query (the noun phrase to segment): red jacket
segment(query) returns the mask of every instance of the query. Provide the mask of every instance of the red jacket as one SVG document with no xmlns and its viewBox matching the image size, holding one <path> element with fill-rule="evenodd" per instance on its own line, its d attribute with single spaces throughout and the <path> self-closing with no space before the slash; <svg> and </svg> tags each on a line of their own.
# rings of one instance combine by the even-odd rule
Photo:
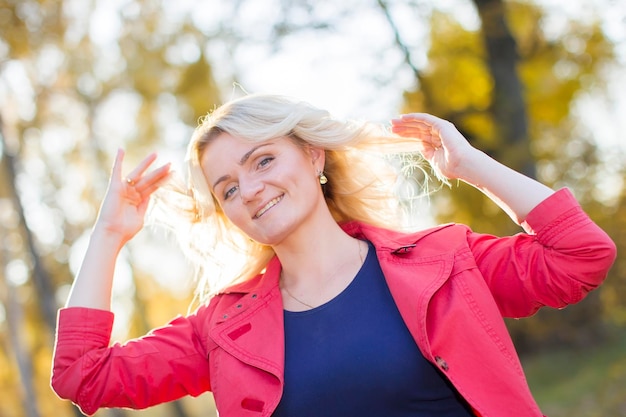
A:
<svg viewBox="0 0 626 417">
<path fill-rule="evenodd" d="M 544 305 L 559 308 L 579 301 L 602 282 L 615 258 L 615 244 L 584 214 L 568 190 L 561 190 L 543 202 L 531 212 L 523 226 L 528 233 L 502 238 L 475 233 L 464 226 L 451 224 L 412 234 L 404 234 L 357 223 L 346 224 L 345 229 L 350 235 L 372 241 L 392 294 L 402 316 L 424 356 L 438 367 L 481 417 L 543 416 L 529 390 L 517 355 L 502 318 L 528 316 Z M 59 396 L 76 402 L 86 414 L 91 414 L 101 407 L 123 407 L 142 408 L 188 395 L 196 396 L 208 390 L 213 391 L 219 414 L 225 417 L 270 416 L 281 398 L 284 358 L 282 298 L 278 285 L 280 265 L 275 257 L 263 275 L 229 289 L 189 316 L 181 317 L 139 339 L 108 347 L 113 316 L 110 312 L 81 308 L 60 310 L 52 380 L 52 386 Z"/>
</svg>

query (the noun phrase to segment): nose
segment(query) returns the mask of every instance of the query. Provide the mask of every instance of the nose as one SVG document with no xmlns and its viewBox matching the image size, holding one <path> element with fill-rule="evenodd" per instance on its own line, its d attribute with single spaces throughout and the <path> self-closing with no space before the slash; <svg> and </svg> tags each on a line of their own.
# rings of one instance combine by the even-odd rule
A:
<svg viewBox="0 0 626 417">
<path fill-rule="evenodd" d="M 252 201 L 260 194 L 264 187 L 264 185 L 262 181 L 258 179 L 250 178 L 240 179 L 239 185 L 240 191 L 240 196 L 243 203 L 246 204 Z"/>
</svg>

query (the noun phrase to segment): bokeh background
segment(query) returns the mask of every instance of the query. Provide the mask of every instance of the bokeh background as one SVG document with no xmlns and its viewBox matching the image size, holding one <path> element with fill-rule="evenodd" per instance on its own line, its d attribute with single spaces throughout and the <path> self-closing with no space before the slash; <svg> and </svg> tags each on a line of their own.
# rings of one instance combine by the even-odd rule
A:
<svg viewBox="0 0 626 417">
<path fill-rule="evenodd" d="M 560 311 L 542 311 L 532 318 L 508 322 L 538 401 L 548 416 L 592 416 L 613 417 L 626 416 L 626 262 L 621 254 L 626 248 L 626 3 L 622 0 L 229 0 L 0 0 L 0 417 L 79 416 L 77 408 L 57 398 L 48 387 L 56 311 L 63 304 L 103 196 L 114 153 L 120 147 L 127 149 L 128 167 L 152 150 L 181 170 L 186 144 L 199 117 L 224 101 L 248 92 L 282 93 L 301 98 L 341 116 L 384 123 L 401 112 L 427 111 L 454 122 L 472 143 L 507 164 L 555 187 L 570 187 L 592 217 L 616 240 L 620 255 L 605 285 L 579 304 Z M 114 339 L 123 340 L 138 336 L 189 310 L 193 289 L 190 268 L 169 236 L 157 228 L 146 228 L 123 252 L 117 270 L 113 303 L 116 314 Z M 434 193 L 415 223 L 463 222 L 482 232 L 498 234 L 517 233 L 520 229 L 479 193 L 460 183 Z M 143 411 L 101 410 L 96 416 L 215 416 L 210 393 Z"/>
</svg>

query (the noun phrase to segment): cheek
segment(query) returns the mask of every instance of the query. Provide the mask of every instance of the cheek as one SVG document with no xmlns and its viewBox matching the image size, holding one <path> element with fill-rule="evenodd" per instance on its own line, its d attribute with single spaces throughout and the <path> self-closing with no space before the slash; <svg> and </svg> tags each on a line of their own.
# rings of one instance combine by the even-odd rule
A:
<svg viewBox="0 0 626 417">
<path fill-rule="evenodd" d="M 306 188 L 307 192 L 314 196 L 318 192 L 322 193 L 321 186 L 319 180 L 319 178 L 316 173 L 308 170 L 303 174 L 301 181 L 302 187 Z"/>
<path fill-rule="evenodd" d="M 233 203 L 229 203 L 222 207 L 224 215 L 230 222 L 239 227 L 239 222 L 240 224 L 243 217 L 243 208 L 239 205 Z"/>
<path fill-rule="evenodd" d="M 306 187 L 309 191 L 309 189 L 319 183 L 316 174 L 309 161 L 297 160 L 292 162 L 289 167 L 280 173 L 282 179 L 299 187 Z"/>
</svg>

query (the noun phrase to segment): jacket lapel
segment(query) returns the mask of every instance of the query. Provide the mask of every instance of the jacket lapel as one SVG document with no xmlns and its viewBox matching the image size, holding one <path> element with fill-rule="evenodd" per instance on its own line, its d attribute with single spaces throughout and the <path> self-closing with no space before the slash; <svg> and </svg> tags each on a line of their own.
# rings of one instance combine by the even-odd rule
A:
<svg viewBox="0 0 626 417">
<path fill-rule="evenodd" d="M 450 242 L 435 241 L 418 245 L 420 241 L 427 239 L 433 233 L 452 226 L 452 224 L 445 225 L 410 234 L 401 233 L 356 222 L 342 225 L 348 234 L 371 241 L 377 249 L 377 256 L 391 293 L 402 317 L 425 357 L 432 359 L 426 325 L 429 305 L 433 296 L 444 284 L 450 277 L 454 263 L 454 250 L 449 246 Z"/>
<path fill-rule="evenodd" d="M 283 309 L 281 296 L 278 284 L 281 267 L 277 258 L 273 258 L 268 265 L 266 272 L 261 276 L 232 288 L 221 297 L 229 297 L 228 307 L 223 310 L 215 311 L 218 315 L 216 325 L 210 330 L 210 335 L 217 345 L 241 361 L 255 367 L 275 375 L 279 380 L 283 381 L 284 354 Z"/>
<path fill-rule="evenodd" d="M 371 241 L 377 249 L 377 256 L 395 302 L 407 326 L 426 357 L 430 357 L 426 321 L 428 306 L 433 294 L 449 279 L 454 261 L 454 251 L 444 243 L 436 248 L 428 244 L 417 246 L 418 242 L 444 226 L 412 234 L 398 233 L 355 222 L 342 225 L 345 231 L 355 237 Z M 211 338 L 223 349 L 241 361 L 270 373 L 283 381 L 284 351 L 284 321 L 282 299 L 278 283 L 281 269 L 280 261 L 275 257 L 270 261 L 265 274 L 232 287 L 224 294 L 224 308 L 216 310 L 216 321 L 210 332 Z"/>
</svg>

